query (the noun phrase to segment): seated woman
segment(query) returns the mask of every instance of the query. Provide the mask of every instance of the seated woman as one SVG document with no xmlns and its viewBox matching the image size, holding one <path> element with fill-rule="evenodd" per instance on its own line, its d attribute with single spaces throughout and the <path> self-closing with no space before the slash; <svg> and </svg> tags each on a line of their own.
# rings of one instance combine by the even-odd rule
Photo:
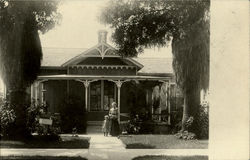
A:
<svg viewBox="0 0 250 160">
<path fill-rule="evenodd" d="M 111 106 L 111 108 L 109 112 L 110 122 L 110 135 L 113 136 L 117 136 L 119 135 L 119 131 L 118 116 L 118 109 L 116 103 L 117 102 L 113 102 Z"/>
</svg>

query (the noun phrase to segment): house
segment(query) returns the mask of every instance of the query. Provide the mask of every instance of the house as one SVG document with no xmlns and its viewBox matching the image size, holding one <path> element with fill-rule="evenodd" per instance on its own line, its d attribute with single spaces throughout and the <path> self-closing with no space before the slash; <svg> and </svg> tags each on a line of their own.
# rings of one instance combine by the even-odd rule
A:
<svg viewBox="0 0 250 160">
<path fill-rule="evenodd" d="M 98 32 L 98 44 L 88 49 L 71 49 L 49 48 L 43 48 L 43 59 L 40 73 L 37 79 L 31 86 L 31 98 L 36 99 L 41 103 L 46 102 L 48 105 L 48 111 L 52 113 L 60 112 L 60 105 L 68 97 L 73 95 L 78 98 L 82 105 L 82 109 L 86 111 L 87 120 L 88 124 L 102 121 L 104 116 L 108 113 L 109 108 L 112 102 L 117 102 L 119 115 L 117 119 L 121 122 L 127 119 L 130 113 L 131 108 L 147 106 L 147 109 L 154 115 L 153 119 L 161 121 L 164 119 L 161 114 L 164 109 L 166 114 L 165 120 L 169 125 L 171 121 L 169 116 L 173 107 L 170 102 L 170 97 L 175 95 L 175 88 L 174 77 L 172 66 L 172 59 L 162 58 L 127 58 L 121 57 L 115 48 L 107 44 L 107 32 L 102 30 Z M 154 107 L 154 91 L 158 89 L 162 90 L 159 96 L 163 96 L 163 101 L 159 102 L 161 107 Z M 137 94 L 134 93 L 137 89 Z"/>
</svg>

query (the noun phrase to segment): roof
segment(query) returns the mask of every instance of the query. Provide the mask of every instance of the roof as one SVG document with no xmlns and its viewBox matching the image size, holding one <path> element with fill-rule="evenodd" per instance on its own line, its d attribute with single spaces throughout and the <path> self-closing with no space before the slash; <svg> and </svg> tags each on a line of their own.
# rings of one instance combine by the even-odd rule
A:
<svg viewBox="0 0 250 160">
<path fill-rule="evenodd" d="M 59 67 L 63 65 L 66 62 L 75 57 L 80 55 L 86 51 L 88 49 L 84 48 L 43 48 L 43 55 L 42 66 L 45 67 Z M 143 65 L 143 68 L 138 71 L 139 74 L 144 75 L 151 74 L 149 75 L 156 74 L 154 75 L 163 74 L 173 74 L 172 62 L 172 58 L 152 58 L 148 57 L 146 58 L 133 58 L 133 60 Z"/>
<path fill-rule="evenodd" d="M 150 58 L 146 57 L 148 58 L 134 58 L 134 60 L 138 61 L 140 63 L 144 66 L 138 73 L 145 74 L 167 74 L 165 73 L 170 74 L 174 73 L 173 72 L 172 63 L 172 58 Z"/>
<path fill-rule="evenodd" d="M 88 49 L 86 48 L 42 48 L 43 53 L 43 57 L 41 65 L 44 66 L 60 66 L 65 63 L 65 62 L 82 53 Z"/>
</svg>

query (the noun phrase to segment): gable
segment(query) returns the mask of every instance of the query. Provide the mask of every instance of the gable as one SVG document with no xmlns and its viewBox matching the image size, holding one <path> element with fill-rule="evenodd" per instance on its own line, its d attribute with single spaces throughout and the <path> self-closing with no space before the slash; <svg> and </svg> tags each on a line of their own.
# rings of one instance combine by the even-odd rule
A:
<svg viewBox="0 0 250 160">
<path fill-rule="evenodd" d="M 78 65 L 128 65 L 118 57 L 108 57 L 103 59 L 100 57 L 88 57 L 86 58 L 82 61 L 77 64 Z"/>
<path fill-rule="evenodd" d="M 84 62 L 85 59 L 92 57 L 94 57 L 102 64 L 101 59 L 108 59 L 109 62 L 112 58 L 116 58 L 125 62 L 125 64 L 129 65 L 136 66 L 136 68 L 140 69 L 144 66 L 131 58 L 122 58 L 118 53 L 116 49 L 115 49 L 111 46 L 105 43 L 101 43 L 97 45 L 76 56 L 72 58 L 63 64 L 61 65 L 64 67 L 70 66 L 74 66 Z M 99 65 L 98 62 L 95 62 L 95 63 Z M 105 64 L 106 63 L 108 62 L 105 60 Z M 118 63 L 116 62 L 112 61 L 115 63 Z M 113 63 L 112 65 L 114 65 Z"/>
</svg>

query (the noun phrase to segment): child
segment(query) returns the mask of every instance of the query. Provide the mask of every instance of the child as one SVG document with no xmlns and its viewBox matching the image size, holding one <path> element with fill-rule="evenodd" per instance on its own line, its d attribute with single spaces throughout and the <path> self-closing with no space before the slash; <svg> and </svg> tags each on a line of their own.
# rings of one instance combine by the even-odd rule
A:
<svg viewBox="0 0 250 160">
<path fill-rule="evenodd" d="M 104 117 L 103 127 L 102 125 L 102 130 L 104 134 L 104 136 L 108 136 L 109 132 L 109 117 L 110 116 L 106 115 Z"/>
<path fill-rule="evenodd" d="M 75 126 L 72 130 L 72 136 L 74 137 L 78 137 L 77 132 L 77 128 Z"/>
</svg>

